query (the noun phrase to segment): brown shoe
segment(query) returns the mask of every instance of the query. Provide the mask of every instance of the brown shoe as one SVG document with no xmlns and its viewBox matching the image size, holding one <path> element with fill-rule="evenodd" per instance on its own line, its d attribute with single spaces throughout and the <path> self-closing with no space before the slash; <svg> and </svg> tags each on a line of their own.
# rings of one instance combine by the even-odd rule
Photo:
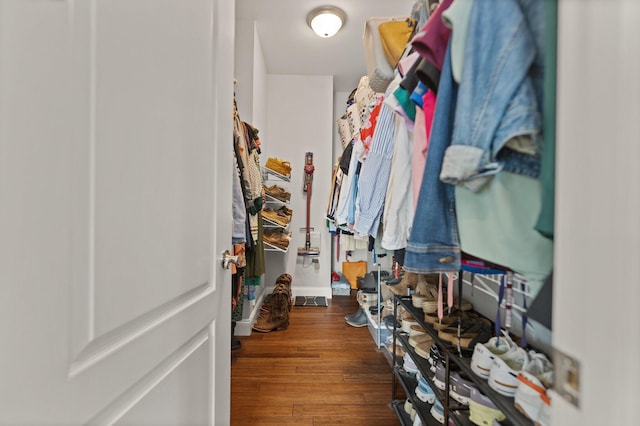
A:
<svg viewBox="0 0 640 426">
<path fill-rule="evenodd" d="M 259 318 L 254 324 L 252 328 L 253 330 L 261 332 L 270 332 L 276 330 L 287 330 L 289 323 L 288 317 L 284 319 L 275 319 L 271 316 L 264 318 Z"/>
<path fill-rule="evenodd" d="M 291 217 L 279 211 L 274 210 L 269 208 L 265 208 L 262 212 L 262 216 L 269 221 L 281 226 L 285 227 L 290 223 Z"/>
<path fill-rule="evenodd" d="M 269 187 L 263 185 L 263 187 L 266 194 L 278 200 L 285 202 L 290 201 L 291 194 L 281 187 L 277 185 L 273 185 Z"/>
<path fill-rule="evenodd" d="M 269 244 L 285 250 L 288 248 L 291 236 L 291 234 L 281 229 L 277 229 L 273 230 L 265 231 L 263 235 L 263 241 Z"/>
<path fill-rule="evenodd" d="M 397 295 L 404 296 L 407 294 L 407 288 L 415 289 L 418 281 L 418 275 L 414 273 L 409 272 L 405 272 L 400 281 L 396 284 L 392 284 L 391 281 L 386 281 L 385 284 L 387 288 Z"/>
</svg>

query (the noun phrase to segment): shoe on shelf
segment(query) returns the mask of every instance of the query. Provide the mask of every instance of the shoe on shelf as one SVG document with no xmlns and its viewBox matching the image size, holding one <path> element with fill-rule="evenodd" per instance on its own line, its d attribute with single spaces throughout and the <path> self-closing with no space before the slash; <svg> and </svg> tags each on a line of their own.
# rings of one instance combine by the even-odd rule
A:
<svg viewBox="0 0 640 426">
<path fill-rule="evenodd" d="M 406 413 L 410 416 L 416 415 L 415 414 L 415 409 L 413 406 L 413 405 L 409 399 L 407 399 L 404 404 L 404 409 Z"/>
<path fill-rule="evenodd" d="M 500 357 L 495 357 L 489 374 L 488 383 L 491 388 L 502 395 L 509 397 L 513 397 L 519 385 L 518 374 L 527 367 L 529 360 L 528 354 L 522 347 L 516 347 L 516 349 L 508 352 Z"/>
<path fill-rule="evenodd" d="M 444 414 L 444 409 L 442 405 L 439 400 L 436 400 L 434 404 L 431 408 L 430 412 L 434 419 L 438 421 L 439 423 L 444 424 L 445 419 Z"/>
<path fill-rule="evenodd" d="M 417 325 L 413 325 L 410 327 L 409 336 L 411 337 L 424 334 L 427 334 L 427 332 L 421 325 L 415 324 Z"/>
<path fill-rule="evenodd" d="M 400 329 L 401 325 L 400 322 L 398 322 L 393 314 L 388 314 L 390 315 L 385 315 L 382 320 L 386 327 L 391 330 L 392 329 L 397 328 L 395 329 Z"/>
<path fill-rule="evenodd" d="M 408 353 L 406 353 L 403 358 L 403 367 L 406 372 L 411 375 L 415 376 L 419 371 L 415 363 L 411 357 Z"/>
<path fill-rule="evenodd" d="M 551 413 L 550 415 L 551 408 L 551 401 L 548 397 L 543 400 L 543 404 L 537 419 L 538 420 L 534 421 L 535 426 L 551 426 L 551 419 L 550 421 Z"/>
<path fill-rule="evenodd" d="M 266 168 L 279 174 L 285 176 L 289 178 L 291 177 L 291 166 L 290 162 L 280 159 L 276 157 L 275 158 L 269 157 L 265 164 L 265 168 Z"/>
<path fill-rule="evenodd" d="M 291 219 L 290 217 L 279 210 L 277 211 L 270 208 L 264 208 L 262 211 L 263 218 L 280 226 L 285 227 L 288 225 Z"/>
<path fill-rule="evenodd" d="M 519 373 L 518 378 L 519 382 L 514 397 L 514 406 L 519 411 L 534 422 L 538 420 L 541 411 L 546 400 L 548 400 L 547 389 L 551 387 L 553 383 L 553 365 L 544 354 L 531 351 L 529 353 L 529 362 L 525 368 Z"/>
<path fill-rule="evenodd" d="M 424 377 L 419 373 L 417 375 L 418 385 L 415 389 L 415 394 L 421 401 L 430 404 L 434 404 L 436 396 L 433 390 Z"/>
<path fill-rule="evenodd" d="M 427 360 L 429 358 L 430 352 L 430 348 L 433 341 L 430 339 L 416 345 L 415 344 L 414 350 L 416 354 L 417 355 Z"/>
<path fill-rule="evenodd" d="M 422 420 L 421 419 L 419 415 L 416 415 L 413 421 L 412 426 L 423 426 Z"/>
<path fill-rule="evenodd" d="M 408 341 L 410 346 L 414 347 L 414 348 L 422 344 L 426 345 L 427 349 L 427 357 L 425 358 L 428 358 L 429 349 L 430 347 L 433 342 L 433 338 L 428 334 L 414 334 L 416 335 L 410 337 Z"/>
<path fill-rule="evenodd" d="M 457 326 L 446 327 L 438 330 L 438 336 L 442 341 L 450 343 L 454 347 L 459 347 L 463 349 L 468 349 L 472 351 L 476 344 L 486 342 L 490 339 L 492 327 L 490 321 L 485 318 L 479 316 L 475 318 L 467 317 L 462 317 Z"/>
<path fill-rule="evenodd" d="M 279 228 L 266 228 L 263 234 L 263 240 L 268 244 L 275 246 L 284 250 L 288 248 L 290 241 L 291 237 L 291 233 Z"/>
<path fill-rule="evenodd" d="M 435 367 L 435 371 L 434 375 L 433 380 L 434 385 L 439 389 L 443 391 L 445 390 L 446 372 L 446 368 L 443 362 L 438 362 Z"/>
<path fill-rule="evenodd" d="M 364 327 L 368 325 L 368 318 L 365 310 L 361 308 L 358 312 L 359 313 L 356 317 L 352 318 L 346 319 L 346 323 L 351 326 L 354 327 Z"/>
<path fill-rule="evenodd" d="M 463 372 L 455 371 L 450 374 L 450 394 L 453 399 L 460 403 L 464 405 L 469 405 L 470 393 L 472 389 L 477 389 L 471 378 L 464 376 Z"/>
<path fill-rule="evenodd" d="M 397 283 L 396 280 L 391 280 L 385 281 L 385 284 L 389 290 L 395 294 L 401 296 L 406 296 L 408 293 L 408 289 L 415 289 L 418 281 L 418 275 L 414 273 L 409 272 L 405 272 L 401 279 Z"/>
<path fill-rule="evenodd" d="M 493 337 L 485 343 L 479 343 L 475 346 L 471 361 L 471 369 L 474 374 L 484 379 L 488 379 L 491 368 L 495 357 L 504 355 L 508 352 L 517 350 L 517 346 L 505 331 L 502 331 L 503 336 L 497 337 Z"/>
<path fill-rule="evenodd" d="M 403 318 L 402 321 L 401 330 L 406 333 L 410 334 L 412 326 L 418 326 L 418 322 L 412 317 L 408 317 L 410 318 Z"/>
<path fill-rule="evenodd" d="M 280 201 L 286 202 L 290 201 L 291 194 L 281 187 L 277 185 L 273 185 L 269 187 L 263 185 L 263 188 L 266 194 Z"/>
<path fill-rule="evenodd" d="M 431 346 L 429 353 L 429 357 L 428 360 L 431 365 L 430 369 L 432 373 L 435 373 L 437 364 L 445 361 L 445 356 L 441 353 L 439 348 L 437 344 L 433 343 Z"/>
<path fill-rule="evenodd" d="M 478 389 L 474 388 L 470 391 L 469 408 L 470 413 L 469 420 L 474 424 L 482 426 L 493 425 L 495 421 L 502 421 L 506 419 L 506 416 L 497 407 L 493 402 L 493 401 L 484 395 L 478 390 Z"/>
</svg>

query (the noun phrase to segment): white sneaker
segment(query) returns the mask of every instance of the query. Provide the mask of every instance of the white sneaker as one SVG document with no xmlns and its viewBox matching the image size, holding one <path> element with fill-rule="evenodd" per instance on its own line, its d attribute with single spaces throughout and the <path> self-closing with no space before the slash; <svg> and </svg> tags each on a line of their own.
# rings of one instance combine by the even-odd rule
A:
<svg viewBox="0 0 640 426">
<path fill-rule="evenodd" d="M 504 336 L 491 338 L 487 343 L 477 343 L 474 349 L 471 361 L 471 369 L 475 374 L 484 379 L 488 379 L 491 368 L 493 364 L 493 361 L 496 356 L 502 356 L 506 354 L 510 351 L 513 351 L 518 347 L 510 338 L 507 333 L 503 332 Z"/>
<path fill-rule="evenodd" d="M 529 358 L 527 352 L 522 348 L 518 347 L 514 350 L 508 352 L 500 357 L 496 356 L 493 361 L 488 380 L 489 386 L 497 392 L 505 396 L 510 397 L 514 396 L 519 384 L 518 375 L 528 364 Z"/>
<path fill-rule="evenodd" d="M 411 375 L 416 375 L 419 371 L 416 365 L 411 357 L 408 353 L 406 353 L 403 358 L 403 367 L 405 371 Z"/>
<path fill-rule="evenodd" d="M 543 398 L 543 404 L 537 419 L 535 422 L 536 426 L 550 426 L 551 424 L 550 414 L 551 408 L 551 402 L 547 395 L 547 397 Z"/>
<path fill-rule="evenodd" d="M 542 409 L 544 405 L 544 400 L 548 399 L 546 395 L 546 390 L 553 384 L 553 368 L 552 364 L 547 357 L 543 354 L 530 351 L 529 356 L 529 364 L 518 374 L 519 383 L 515 393 L 515 398 L 514 405 L 519 411 L 534 422 L 538 421 Z"/>
</svg>

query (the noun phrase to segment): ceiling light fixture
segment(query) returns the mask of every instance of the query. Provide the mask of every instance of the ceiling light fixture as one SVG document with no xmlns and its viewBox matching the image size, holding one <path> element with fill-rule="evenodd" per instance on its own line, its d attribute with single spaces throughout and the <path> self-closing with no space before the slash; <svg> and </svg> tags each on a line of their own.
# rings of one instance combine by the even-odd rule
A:
<svg viewBox="0 0 640 426">
<path fill-rule="evenodd" d="M 343 10 L 335 6 L 325 5 L 313 9 L 307 16 L 307 23 L 319 37 L 325 38 L 332 37 L 339 31 L 346 21 L 346 15 Z"/>
</svg>

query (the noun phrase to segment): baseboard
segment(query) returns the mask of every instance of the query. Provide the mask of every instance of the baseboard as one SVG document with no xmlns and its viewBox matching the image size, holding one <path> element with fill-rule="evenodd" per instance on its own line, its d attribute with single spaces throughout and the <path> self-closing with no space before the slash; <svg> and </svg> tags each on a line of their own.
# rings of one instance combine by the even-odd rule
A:
<svg viewBox="0 0 640 426">
<path fill-rule="evenodd" d="M 235 336 L 250 336 L 252 332 L 252 327 L 258 315 L 266 294 L 268 293 L 265 290 L 259 297 L 256 301 L 254 308 L 251 313 L 249 317 L 240 321 L 237 321 L 234 333 Z"/>
</svg>

